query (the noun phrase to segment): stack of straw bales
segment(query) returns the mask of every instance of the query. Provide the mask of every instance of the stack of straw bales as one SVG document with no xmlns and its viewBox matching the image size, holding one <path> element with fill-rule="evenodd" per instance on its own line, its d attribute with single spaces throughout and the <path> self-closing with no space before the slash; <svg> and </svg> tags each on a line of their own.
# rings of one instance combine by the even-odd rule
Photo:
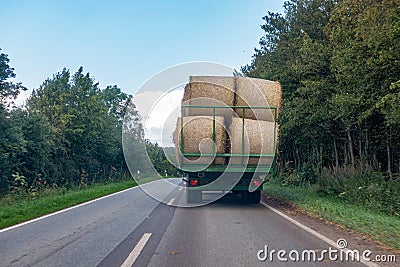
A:
<svg viewBox="0 0 400 267">
<path fill-rule="evenodd" d="M 201 106 L 241 106 L 252 107 L 256 106 L 267 107 L 276 107 L 279 112 L 281 101 L 281 87 L 279 83 L 260 79 L 240 77 L 205 76 L 192 76 L 189 83 L 185 88 L 184 96 L 182 100 L 182 105 Z M 256 109 L 243 111 L 240 107 L 232 109 L 217 109 L 215 113 L 215 131 L 216 153 L 249 154 L 274 154 L 274 133 L 278 137 L 278 127 L 275 118 L 274 110 Z M 182 129 L 180 117 L 178 121 L 174 135 L 174 142 L 176 147 L 179 166 L 180 133 L 183 129 L 184 146 L 182 150 L 186 153 L 212 153 L 213 108 L 191 108 L 184 111 L 184 124 Z M 234 164 L 265 165 L 272 165 L 273 157 L 251 157 L 247 160 L 240 157 L 232 157 L 229 162 Z M 190 157 L 186 160 L 196 160 L 195 164 L 208 164 L 213 160 L 206 156 L 199 159 Z M 224 157 L 215 157 L 214 164 L 224 164 L 228 162 Z M 244 151 L 242 151 L 242 132 L 244 120 Z"/>
<path fill-rule="evenodd" d="M 270 81 L 256 78 L 236 77 L 235 106 L 258 107 L 276 107 L 276 110 L 270 109 L 246 109 L 234 108 L 239 118 L 233 118 L 230 126 L 231 154 L 242 153 L 242 127 L 244 121 L 244 145 L 245 149 L 244 153 L 253 154 L 274 154 L 274 128 L 276 137 L 276 146 L 278 142 L 278 131 L 279 133 L 278 123 L 274 121 L 279 115 L 279 111 L 281 106 L 282 90 L 279 82 Z M 274 157 L 249 157 L 247 165 L 271 165 Z M 246 164 L 247 159 L 244 159 L 232 157 L 230 162 L 236 164 Z"/>
</svg>

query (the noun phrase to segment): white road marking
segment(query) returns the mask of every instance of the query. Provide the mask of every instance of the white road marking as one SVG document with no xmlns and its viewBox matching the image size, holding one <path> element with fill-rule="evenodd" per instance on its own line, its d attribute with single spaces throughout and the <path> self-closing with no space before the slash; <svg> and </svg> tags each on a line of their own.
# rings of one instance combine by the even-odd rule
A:
<svg viewBox="0 0 400 267">
<path fill-rule="evenodd" d="M 178 191 L 182 191 L 182 187 L 179 187 Z"/>
<path fill-rule="evenodd" d="M 261 204 L 275 213 L 279 215 L 297 226 L 309 233 L 329 244 L 331 246 L 335 248 L 337 248 L 337 242 L 334 241 L 323 235 L 308 227 L 296 220 L 276 209 L 263 202 L 260 202 Z M 379 265 L 369 261 L 364 260 L 361 256 L 360 258 L 360 262 L 370 267 L 379 267 Z M 345 251 L 343 252 L 347 252 L 350 250 L 346 248 L 341 250 Z"/>
<path fill-rule="evenodd" d="M 174 198 L 170 199 L 170 200 L 167 204 L 168 206 L 172 205 L 172 204 L 175 200 L 175 198 Z"/>
<path fill-rule="evenodd" d="M 137 188 L 141 188 L 138 186 L 134 186 L 136 187 L 129 188 L 122 191 L 111 194 L 86 202 L 65 209 L 49 214 L 40 217 L 27 221 L 21 223 L 16 225 L 11 226 L 7 228 L 1 229 L 0 232 L 1 233 L 20 227 L 49 217 L 80 207 L 109 197 Z M 156 180 L 145 184 L 148 184 L 153 183 L 158 181 L 160 180 Z"/>
<path fill-rule="evenodd" d="M 142 250 L 148 241 L 152 234 L 153 233 L 145 233 L 134 248 L 126 259 L 121 266 L 122 267 L 131 267 L 136 260 L 140 254 Z"/>
</svg>

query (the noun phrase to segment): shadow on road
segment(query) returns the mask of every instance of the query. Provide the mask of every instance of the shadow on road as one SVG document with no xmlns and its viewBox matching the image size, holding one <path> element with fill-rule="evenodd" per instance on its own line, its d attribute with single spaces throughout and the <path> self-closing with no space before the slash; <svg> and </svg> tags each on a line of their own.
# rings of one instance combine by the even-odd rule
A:
<svg viewBox="0 0 400 267">
<path fill-rule="evenodd" d="M 241 196 L 238 194 L 228 193 L 221 198 L 207 205 L 208 207 L 212 206 L 216 206 L 237 207 L 247 207 L 245 208 L 252 207 L 261 207 L 261 205 L 259 204 L 247 204 L 243 203 Z M 210 196 L 213 194 L 218 194 L 218 193 L 210 192 L 203 192 L 203 201 L 207 201 L 209 199 L 215 199 L 215 196 Z M 223 194 L 221 193 L 219 193 L 219 194 Z"/>
</svg>

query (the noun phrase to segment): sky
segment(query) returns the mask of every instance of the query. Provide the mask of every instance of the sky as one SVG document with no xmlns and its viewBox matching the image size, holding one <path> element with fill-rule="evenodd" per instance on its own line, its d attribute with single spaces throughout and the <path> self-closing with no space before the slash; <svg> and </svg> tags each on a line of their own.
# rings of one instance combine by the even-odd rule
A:
<svg viewBox="0 0 400 267">
<path fill-rule="evenodd" d="M 0 0 L 0 7 L 0 44 L 1 52 L 7 54 L 17 76 L 14 82 L 20 82 L 30 90 L 20 95 L 17 103 L 22 103 L 34 88 L 38 88 L 43 81 L 65 68 L 69 69 L 73 74 L 81 65 L 103 88 L 109 85 L 116 85 L 126 92 L 133 95 L 147 79 L 168 67 L 186 62 L 201 61 L 217 62 L 239 70 L 242 65 L 249 64 L 263 32 L 260 27 L 263 22 L 262 17 L 270 11 L 283 13 L 283 0 L 262 0 L 241 1 L 237 0 L 169 1 L 104 1 L 100 0 L 90 1 L 67 0 L 63 1 L 43 0 Z"/>
</svg>

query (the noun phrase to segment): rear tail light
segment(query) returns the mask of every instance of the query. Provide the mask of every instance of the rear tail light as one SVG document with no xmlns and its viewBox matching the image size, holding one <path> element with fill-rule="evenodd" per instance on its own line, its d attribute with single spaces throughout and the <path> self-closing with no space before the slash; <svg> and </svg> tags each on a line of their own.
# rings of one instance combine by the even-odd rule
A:
<svg viewBox="0 0 400 267">
<path fill-rule="evenodd" d="M 263 183 L 259 180 L 253 180 L 253 185 L 257 187 L 261 185 Z"/>
<path fill-rule="evenodd" d="M 197 186 L 198 184 L 198 180 L 196 179 L 192 180 L 190 180 L 190 185 L 193 186 Z"/>
</svg>

